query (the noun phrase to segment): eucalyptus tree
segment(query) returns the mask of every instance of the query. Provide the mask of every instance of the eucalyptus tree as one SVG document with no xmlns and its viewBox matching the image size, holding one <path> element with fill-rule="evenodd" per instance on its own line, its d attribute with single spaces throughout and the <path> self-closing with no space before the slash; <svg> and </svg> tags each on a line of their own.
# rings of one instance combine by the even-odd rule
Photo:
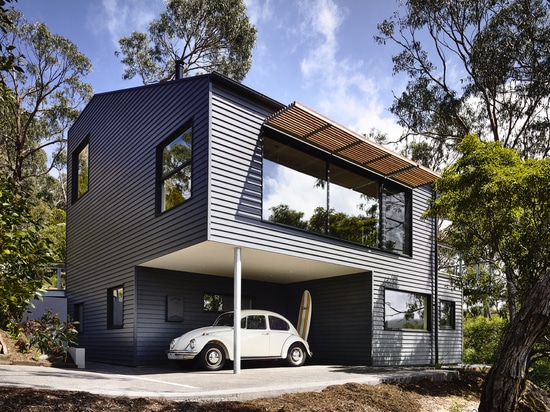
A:
<svg viewBox="0 0 550 412">
<path fill-rule="evenodd" d="M 0 297 L 0 328 L 4 329 L 21 321 L 23 314 L 30 303 L 30 299 L 39 297 L 48 273 L 47 266 L 52 260 L 50 243 L 42 231 L 41 219 L 32 216 L 31 211 L 32 201 L 13 179 L 0 170 L 0 225 Z"/>
<path fill-rule="evenodd" d="M 499 142 L 481 142 L 477 137 L 469 135 L 457 146 L 460 156 L 457 162 L 445 168 L 440 179 L 434 183 L 438 196 L 429 206 L 427 216 L 446 218 L 453 223 L 448 230 L 447 242 L 460 252 L 482 257 L 486 261 L 503 262 L 508 291 L 507 298 L 512 316 L 499 353 L 486 380 L 481 399 L 480 411 L 515 411 L 526 381 L 530 357 L 536 345 L 548 330 L 550 318 L 550 224 L 550 159 L 522 159 L 515 150 L 503 148 Z"/>
<path fill-rule="evenodd" d="M 12 9 L 7 12 L 14 25 L 0 37 L 2 44 L 13 44 L 19 55 L 25 56 L 20 62 L 23 71 L 12 70 L 0 72 L 0 79 L 5 84 L 10 98 L 0 101 L 0 169 L 8 173 L 18 183 L 48 174 L 54 167 L 58 167 L 65 155 L 66 131 L 78 115 L 82 106 L 92 97 L 92 87 L 81 79 L 92 70 L 91 62 L 80 52 L 74 44 L 64 37 L 51 33 L 43 23 L 28 23 L 20 12 Z M 46 152 L 50 152 L 49 162 Z"/>
<path fill-rule="evenodd" d="M 144 84 L 167 80 L 174 78 L 176 61 L 180 62 L 183 76 L 200 73 L 217 71 L 238 81 L 243 80 L 251 66 L 253 49 L 256 39 L 256 30 L 247 17 L 244 0 L 166 0 L 166 10 L 150 23 L 147 33 L 134 31 L 130 36 L 119 39 L 120 50 L 114 54 L 122 57 L 121 62 L 127 67 L 122 78 L 130 79 L 137 75 L 141 77 Z"/>
<path fill-rule="evenodd" d="M 21 71 L 21 69 L 16 62 L 17 58 L 14 52 L 15 47 L 13 44 L 5 43 L 3 40 L 0 44 L 0 70 L 3 71 L 15 69 Z M 13 22 L 6 6 L 7 4 L 18 0 L 0 0 L 0 32 L 6 34 L 13 26 Z M 2 97 L 0 94 L 0 98 Z"/>
<path fill-rule="evenodd" d="M 409 79 L 406 89 L 395 97 L 390 109 L 404 128 L 402 140 L 418 150 L 416 144 L 424 142 L 431 147 L 430 166 L 437 167 L 454 158 L 456 145 L 469 133 L 476 133 L 481 139 L 501 142 L 503 146 L 517 149 L 523 158 L 544 157 L 550 153 L 550 64 L 550 8 L 547 0 L 451 0 L 443 2 L 436 0 L 408 0 L 400 3 L 398 11 L 378 25 L 379 33 L 375 38 L 380 44 L 392 43 L 399 51 L 393 58 L 393 74 L 405 74 Z M 422 145 L 424 158 L 427 147 Z"/>
</svg>

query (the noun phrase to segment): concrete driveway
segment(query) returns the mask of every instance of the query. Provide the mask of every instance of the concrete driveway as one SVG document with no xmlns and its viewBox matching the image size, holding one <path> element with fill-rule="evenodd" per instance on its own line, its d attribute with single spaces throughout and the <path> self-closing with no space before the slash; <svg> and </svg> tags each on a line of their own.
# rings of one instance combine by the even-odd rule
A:
<svg viewBox="0 0 550 412">
<path fill-rule="evenodd" d="M 318 391 L 332 385 L 339 385 L 349 382 L 368 384 L 377 384 L 382 382 L 411 381 L 426 378 L 437 380 L 451 379 L 458 372 L 447 370 L 436 370 L 428 368 L 381 368 L 358 366 L 320 365 L 308 365 L 296 368 L 274 366 L 248 367 L 244 364 L 240 374 L 234 374 L 230 369 L 213 372 L 188 369 L 113 366 L 99 363 L 87 362 L 86 369 L 61 369 L 57 368 L 15 365 L 0 365 L 0 386 L 13 386 L 38 388 L 52 390 L 83 391 L 101 395 L 116 396 L 162 398 L 181 401 L 200 401 L 243 400 L 255 398 L 276 396 L 284 393 Z"/>
</svg>

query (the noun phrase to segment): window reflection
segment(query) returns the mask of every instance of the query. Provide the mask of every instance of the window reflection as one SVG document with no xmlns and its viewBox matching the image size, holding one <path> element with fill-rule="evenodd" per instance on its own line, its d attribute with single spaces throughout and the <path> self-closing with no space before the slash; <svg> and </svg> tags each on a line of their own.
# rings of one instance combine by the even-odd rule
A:
<svg viewBox="0 0 550 412">
<path fill-rule="evenodd" d="M 394 188 L 373 177 L 340 163 L 330 161 L 290 146 L 269 137 L 264 137 L 263 182 L 263 219 L 365 245 L 406 254 L 411 254 L 411 229 L 410 220 L 411 194 L 409 190 Z"/>
<path fill-rule="evenodd" d="M 385 329 L 408 329 L 429 330 L 429 296 L 424 294 L 400 291 L 397 290 L 385 289 Z"/>
<path fill-rule="evenodd" d="M 191 197 L 191 181 L 192 141 L 192 129 L 190 128 L 177 136 L 162 147 L 161 182 L 160 211 L 166 211 L 182 203 Z"/>
</svg>

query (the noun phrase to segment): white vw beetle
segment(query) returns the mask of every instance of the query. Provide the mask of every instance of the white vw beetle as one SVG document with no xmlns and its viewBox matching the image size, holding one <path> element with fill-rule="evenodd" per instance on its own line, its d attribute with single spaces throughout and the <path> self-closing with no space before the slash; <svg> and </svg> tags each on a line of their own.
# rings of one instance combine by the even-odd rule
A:
<svg viewBox="0 0 550 412">
<path fill-rule="evenodd" d="M 292 324 L 285 318 L 277 313 L 261 310 L 241 310 L 241 356 L 242 360 L 261 359 L 286 359 L 289 366 L 300 366 L 304 364 L 307 356 L 312 356 L 308 343 L 302 339 Z M 233 360 L 233 335 L 233 312 L 228 312 L 220 315 L 212 326 L 195 329 L 173 340 L 167 353 L 168 359 L 177 360 L 185 360 L 196 359 L 203 368 L 210 370 L 218 370 L 224 366 L 226 359 Z"/>
</svg>

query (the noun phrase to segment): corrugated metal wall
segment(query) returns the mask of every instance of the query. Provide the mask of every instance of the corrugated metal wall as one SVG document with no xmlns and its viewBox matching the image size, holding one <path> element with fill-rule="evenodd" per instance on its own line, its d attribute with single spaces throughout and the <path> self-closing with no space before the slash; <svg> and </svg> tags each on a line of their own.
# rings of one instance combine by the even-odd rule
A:
<svg viewBox="0 0 550 412">
<path fill-rule="evenodd" d="M 379 365 L 394 364 L 426 364 L 435 362 L 433 332 L 384 331 L 384 286 L 435 296 L 433 276 L 433 221 L 420 219 L 431 195 L 430 190 L 418 189 L 413 192 L 413 257 L 406 257 L 382 252 L 261 221 L 262 187 L 261 128 L 264 118 L 276 110 L 276 104 L 227 88 L 225 82 L 212 82 L 208 75 L 179 81 L 98 95 L 94 98 L 69 132 L 69 154 L 85 139 L 90 138 L 89 192 L 68 208 L 67 223 L 69 313 L 74 304 L 84 303 L 84 333 L 79 337 L 89 359 L 128 364 L 147 362 L 157 359 L 180 328 L 164 321 L 167 292 L 176 291 L 184 296 L 186 306 L 184 330 L 211 323 L 202 312 L 202 300 L 194 301 L 210 281 L 232 293 L 232 279 L 134 268 L 140 263 L 205 240 L 211 240 L 356 267 L 359 274 L 276 287 L 278 293 L 263 293 L 265 283 L 247 283 L 263 308 L 279 311 L 295 322 L 302 287 L 311 288 L 315 305 L 310 339 L 318 347 L 319 359 L 331 360 L 335 342 L 324 337 L 335 329 L 350 336 L 347 349 L 338 354 L 342 360 Z M 193 198 L 183 205 L 159 216 L 155 216 L 155 152 L 157 145 L 189 120 L 193 125 Z M 124 329 L 107 330 L 107 288 L 124 285 Z M 455 345 L 458 332 L 449 331 L 445 341 Z M 71 188 L 72 166 L 69 162 L 69 184 Z M 133 323 L 137 307 L 138 324 Z M 135 293 L 136 281 L 140 292 Z"/>
<path fill-rule="evenodd" d="M 434 333 L 435 312 L 431 315 L 432 326 L 430 331 L 384 331 L 384 288 L 388 286 L 402 290 L 428 294 L 432 302 L 432 311 L 435 311 L 434 252 L 434 222 L 430 219 L 420 219 L 431 196 L 431 191 L 421 188 L 413 191 L 413 254 L 410 258 L 368 249 L 261 221 L 262 186 L 261 181 L 261 146 L 259 132 L 263 119 L 262 114 L 223 92 L 213 95 L 212 151 L 211 224 L 210 239 L 245 246 L 277 252 L 283 252 L 307 258 L 354 266 L 361 270 L 372 272 L 373 290 L 371 303 L 374 317 L 372 328 L 372 361 L 374 365 L 401 364 L 425 364 L 436 363 Z M 232 161 L 231 178 L 227 177 L 227 149 L 231 154 Z M 227 122 L 232 118 L 240 118 L 238 122 Z M 358 312 L 357 319 L 363 315 Z"/>
<path fill-rule="evenodd" d="M 303 282 L 290 285 L 289 296 L 296 302 L 300 302 L 301 295 L 306 288 L 311 293 L 312 305 L 312 314 L 310 330 L 308 341 L 314 356 L 312 363 L 332 363 L 368 365 L 372 363 L 371 353 L 372 309 L 372 274 L 368 272 L 356 274 L 323 279 L 307 282 Z M 292 321 L 296 324 L 299 306 L 297 304 Z"/>
<path fill-rule="evenodd" d="M 146 268 L 137 268 L 137 274 L 138 294 L 137 305 L 139 323 L 137 329 L 137 364 L 156 364 L 167 360 L 165 353 L 172 339 L 190 330 L 212 324 L 219 314 L 203 311 L 203 302 L 204 293 L 208 293 L 232 296 L 233 292 L 233 278 L 186 273 Z M 243 280 L 242 285 L 242 296 L 252 300 L 255 308 L 270 310 L 285 314 L 285 292 L 284 285 L 253 281 Z M 180 322 L 168 322 L 166 318 L 167 296 L 177 296 L 183 298 L 184 312 L 184 319 Z M 233 310 L 231 305 L 223 310 Z"/>
<path fill-rule="evenodd" d="M 68 154 L 72 153 L 84 139 L 89 138 L 89 191 L 77 201 L 69 205 L 67 212 L 67 284 L 70 314 L 74 304 L 84 303 L 83 332 L 79 338 L 80 345 L 86 348 L 87 357 L 115 363 L 134 364 L 134 305 L 135 299 L 134 266 L 140 262 L 203 240 L 207 233 L 207 164 L 209 124 L 209 78 L 203 77 L 188 81 L 172 82 L 96 95 L 69 131 Z M 192 199 L 183 205 L 157 217 L 155 213 L 156 146 L 189 120 L 193 123 L 194 143 L 193 184 L 195 188 Z M 124 328 L 107 330 L 107 288 L 124 286 Z M 68 164 L 69 189 L 72 184 L 72 162 Z"/>
</svg>

